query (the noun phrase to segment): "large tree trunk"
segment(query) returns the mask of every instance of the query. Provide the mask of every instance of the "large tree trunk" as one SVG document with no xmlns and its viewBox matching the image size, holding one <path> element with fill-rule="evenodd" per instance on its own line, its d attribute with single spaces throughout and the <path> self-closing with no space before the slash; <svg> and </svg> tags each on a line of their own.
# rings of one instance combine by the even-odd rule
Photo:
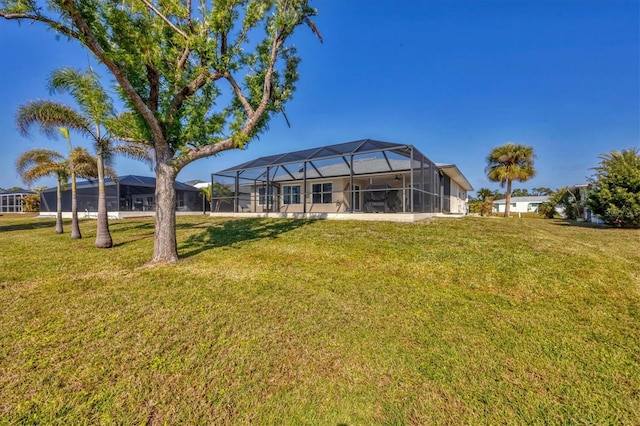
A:
<svg viewBox="0 0 640 426">
<path fill-rule="evenodd" d="M 57 198 L 56 219 L 56 223 L 55 234 L 63 234 L 62 208 L 62 191 L 61 189 L 62 185 L 62 181 L 58 178 L 57 187 Z"/>
<path fill-rule="evenodd" d="M 505 204 L 505 210 L 504 217 L 509 217 L 510 213 L 510 208 L 512 180 L 507 180 L 507 186 Z"/>
<path fill-rule="evenodd" d="M 154 249 L 152 263 L 174 263 L 178 261 L 176 232 L 176 202 L 175 183 L 177 175 L 172 166 L 157 160 L 156 167 L 156 189 L 155 191 L 156 203 Z"/>
<path fill-rule="evenodd" d="M 106 206 L 106 200 L 104 176 L 104 158 L 101 150 L 98 151 L 97 157 L 98 179 L 98 201 L 97 224 L 97 230 L 95 244 L 96 248 L 110 248 L 113 244 L 109 229 L 108 218 L 108 214 Z"/>
<path fill-rule="evenodd" d="M 71 239 L 78 239 L 82 238 L 79 226 L 78 216 L 77 209 L 77 198 L 76 177 L 75 172 L 71 172 L 72 188 L 72 222 Z"/>
</svg>

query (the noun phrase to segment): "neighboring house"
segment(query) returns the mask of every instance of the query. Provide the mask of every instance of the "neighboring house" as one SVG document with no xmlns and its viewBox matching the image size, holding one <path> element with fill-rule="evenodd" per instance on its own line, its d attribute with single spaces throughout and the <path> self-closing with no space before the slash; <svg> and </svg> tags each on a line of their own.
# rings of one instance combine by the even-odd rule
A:
<svg viewBox="0 0 640 426">
<path fill-rule="evenodd" d="M 225 212 L 230 212 L 233 205 L 232 199 L 228 198 L 225 194 L 233 192 L 233 185 L 228 184 L 221 187 L 217 186 L 214 186 L 214 190 L 213 199 L 209 202 L 207 202 L 205 193 L 202 190 L 211 186 L 212 185 L 211 181 L 207 182 L 200 180 L 194 180 L 190 181 L 186 181 L 185 183 L 201 190 L 200 196 L 203 197 L 204 211 Z M 247 204 L 249 197 L 242 197 L 241 200 Z M 217 191 L 222 191 L 222 194 L 216 194 Z"/>
<path fill-rule="evenodd" d="M 107 210 L 111 217 L 122 217 L 155 214 L 155 178 L 143 176 L 128 175 L 119 177 L 115 181 L 109 178 L 105 178 L 105 187 Z M 77 208 L 80 217 L 96 217 L 98 201 L 98 183 L 96 179 L 89 181 L 78 181 L 77 186 Z M 203 201 L 198 189 L 192 186 L 177 181 L 175 185 L 176 193 L 177 212 L 203 212 Z M 51 188 L 41 192 L 40 215 L 50 216 L 56 213 L 56 188 Z M 67 189 L 62 192 L 62 210 L 65 217 L 71 217 L 71 194 L 70 185 L 67 185 Z"/>
<path fill-rule="evenodd" d="M 212 181 L 232 188 L 231 195 L 224 197 L 228 204 L 228 211 L 234 212 L 290 214 L 297 217 L 304 215 L 354 213 L 388 213 L 435 214 L 442 213 L 467 214 L 467 193 L 473 189 L 469 182 L 454 164 L 435 164 L 413 146 L 365 139 L 356 141 L 258 158 L 212 174 Z"/>
<path fill-rule="evenodd" d="M 36 193 L 31 191 L 25 190 L 19 191 L 12 191 L 4 192 L 0 193 L 0 213 L 23 213 L 23 208 L 22 199 L 27 196 L 35 194 Z"/>
<path fill-rule="evenodd" d="M 579 193 L 579 199 L 581 200 L 581 204 L 583 208 L 583 216 L 584 220 L 594 223 L 600 224 L 604 223 L 602 219 L 590 210 L 586 204 L 589 194 L 590 185 L 586 183 L 582 184 L 577 184 L 573 186 L 572 190 Z"/>
<path fill-rule="evenodd" d="M 205 188 L 211 185 L 211 183 L 209 182 L 204 181 L 200 180 L 193 180 L 184 182 L 186 184 L 194 187 L 200 189 Z"/>
<path fill-rule="evenodd" d="M 510 210 L 511 213 L 537 213 L 540 205 L 545 202 L 549 201 L 549 196 L 525 196 L 523 197 L 511 197 Z M 507 200 L 503 199 L 493 201 L 493 212 L 504 213 Z"/>
</svg>

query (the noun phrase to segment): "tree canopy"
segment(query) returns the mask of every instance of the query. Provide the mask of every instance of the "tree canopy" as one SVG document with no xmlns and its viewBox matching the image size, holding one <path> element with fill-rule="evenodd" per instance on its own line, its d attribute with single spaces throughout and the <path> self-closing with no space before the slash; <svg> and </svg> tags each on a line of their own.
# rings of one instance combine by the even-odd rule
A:
<svg viewBox="0 0 640 426">
<path fill-rule="evenodd" d="M 568 219 L 575 220 L 581 218 L 584 212 L 584 200 L 578 187 L 564 187 L 554 191 L 548 192 L 549 199 L 540 205 L 538 212 L 541 216 L 552 219 L 558 214 Z"/>
<path fill-rule="evenodd" d="M 595 168 L 595 172 L 587 201 L 587 205 L 608 224 L 618 227 L 640 228 L 640 149 L 626 149 L 622 151 L 614 151 L 600 156 L 600 165 Z"/>
<path fill-rule="evenodd" d="M 306 23 L 321 40 L 320 33 L 311 19 L 317 12 L 304 0 L 224 0 L 192 4 L 191 0 L 173 0 L 158 2 L 135 0 L 129 2 L 52 0 L 45 3 L 32 0 L 0 0 L 0 17 L 27 22 L 39 22 L 70 38 L 77 40 L 93 53 L 116 80 L 119 92 L 128 110 L 123 116 L 118 137 L 152 146 L 155 156 L 157 210 L 153 262 L 177 262 L 177 248 L 175 232 L 175 179 L 180 170 L 193 161 L 236 148 L 243 148 L 257 135 L 266 129 L 270 117 L 283 112 L 285 103 L 292 98 L 298 76 L 299 59 L 295 47 L 286 43 L 299 25 Z"/>
</svg>

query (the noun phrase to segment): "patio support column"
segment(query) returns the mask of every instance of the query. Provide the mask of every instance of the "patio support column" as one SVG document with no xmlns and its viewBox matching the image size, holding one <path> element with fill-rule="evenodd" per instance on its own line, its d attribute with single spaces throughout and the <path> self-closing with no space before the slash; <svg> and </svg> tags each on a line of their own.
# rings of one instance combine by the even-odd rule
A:
<svg viewBox="0 0 640 426">
<path fill-rule="evenodd" d="M 214 175 L 215 174 L 211 173 L 210 178 L 210 213 L 213 213 L 214 209 L 213 208 L 213 189 L 214 179 Z M 206 209 L 203 205 L 203 212 L 206 213 Z M 205 199 L 203 197 L 203 204 L 204 204 Z"/>
<path fill-rule="evenodd" d="M 270 209 L 270 180 L 270 168 L 271 167 L 267 166 L 266 171 L 266 176 L 265 201 L 266 211 L 268 214 L 271 210 Z"/>
<path fill-rule="evenodd" d="M 234 210 L 235 212 L 239 212 L 240 208 L 239 203 L 239 177 L 240 171 L 236 171 L 236 173 L 234 181 L 235 203 Z"/>
<path fill-rule="evenodd" d="M 415 189 L 414 184 L 414 172 L 413 168 L 414 162 L 414 150 L 412 145 L 410 148 L 410 212 L 414 214 L 414 193 Z"/>
<path fill-rule="evenodd" d="M 307 213 L 307 161 L 303 162 L 303 209 L 303 213 Z"/>
<path fill-rule="evenodd" d="M 424 165 L 424 159 L 422 155 L 420 158 L 420 179 L 422 191 L 421 196 L 422 203 L 421 204 L 421 213 L 424 213 L 425 207 L 425 197 L 426 199 L 425 190 L 426 184 L 425 180 Z"/>
<path fill-rule="evenodd" d="M 438 180 L 440 183 L 440 212 L 441 214 L 444 210 L 443 211 L 444 204 L 444 180 L 441 173 L 438 173 Z M 451 211 L 451 205 L 449 205 L 449 211 Z M 449 187 L 451 187 L 451 183 L 449 183 Z"/>
<path fill-rule="evenodd" d="M 406 177 L 403 173 L 402 178 L 402 184 L 403 188 L 402 189 L 403 209 L 403 213 L 406 213 Z"/>
<path fill-rule="evenodd" d="M 253 212 L 258 212 L 259 206 L 260 197 L 259 195 L 258 178 L 253 179 L 253 187 L 256 190 L 252 189 L 252 196 L 251 194 L 252 199 L 250 203 L 250 211 Z M 262 182 L 260 182 L 260 185 L 262 185 Z"/>
<path fill-rule="evenodd" d="M 353 155 L 351 155 L 350 158 L 349 166 L 350 172 L 350 182 L 349 184 L 351 197 L 350 198 L 350 208 L 352 212 L 355 212 L 355 193 L 354 189 L 353 172 Z"/>
</svg>

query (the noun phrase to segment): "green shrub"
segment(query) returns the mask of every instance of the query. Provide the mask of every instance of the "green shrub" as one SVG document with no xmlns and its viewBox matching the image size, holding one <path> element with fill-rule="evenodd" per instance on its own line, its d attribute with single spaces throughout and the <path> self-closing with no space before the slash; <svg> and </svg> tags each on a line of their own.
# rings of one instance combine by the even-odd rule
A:
<svg viewBox="0 0 640 426">
<path fill-rule="evenodd" d="M 593 181 L 592 189 L 589 194 L 587 204 L 595 214 L 601 217 L 605 223 L 618 227 L 631 228 L 640 228 L 640 151 L 636 149 L 628 149 L 621 152 L 613 151 L 609 154 L 602 155 L 600 165 L 596 169 L 596 175 Z"/>
</svg>

